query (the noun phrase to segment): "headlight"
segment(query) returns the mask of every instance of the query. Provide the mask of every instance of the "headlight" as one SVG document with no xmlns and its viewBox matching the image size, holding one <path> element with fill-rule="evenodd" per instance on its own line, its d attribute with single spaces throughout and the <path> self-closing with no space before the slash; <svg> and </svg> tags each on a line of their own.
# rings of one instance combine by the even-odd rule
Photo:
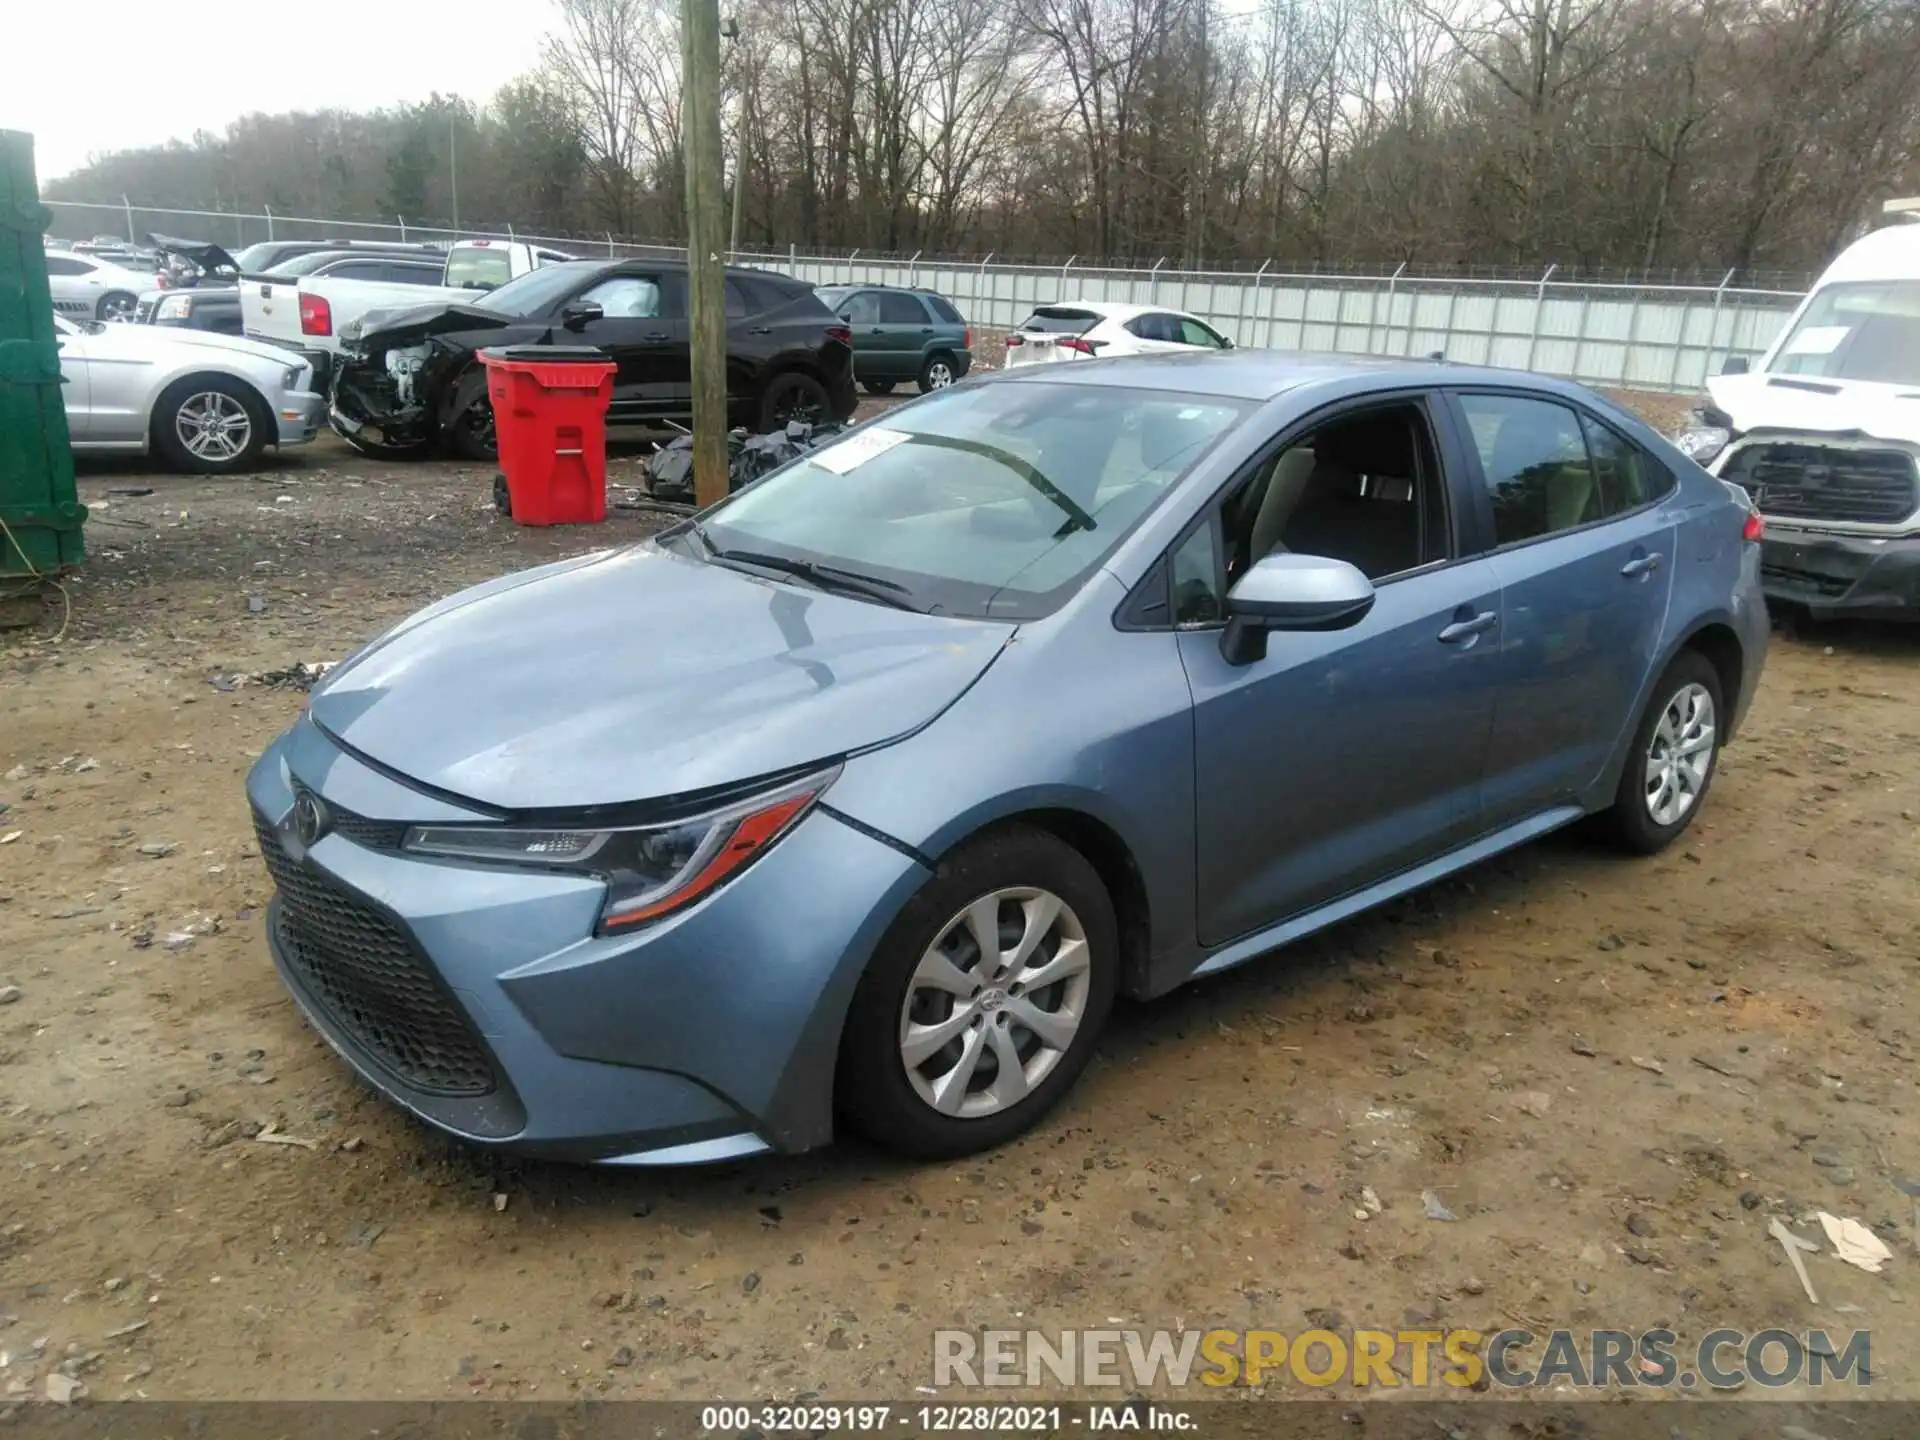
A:
<svg viewBox="0 0 1920 1440">
<path fill-rule="evenodd" d="M 1709 463 L 1724 450 L 1732 438 L 1730 430 L 1723 426 L 1702 423 L 1697 419 L 1675 431 L 1671 438 L 1674 445 L 1691 459 L 1703 466 Z"/>
<path fill-rule="evenodd" d="M 283 382 L 283 388 L 290 391 L 306 389 L 306 378 L 310 372 L 310 367 L 303 363 L 289 367 L 284 371 Z"/>
<path fill-rule="evenodd" d="M 156 319 L 182 320 L 190 317 L 192 306 L 191 296 L 184 294 L 173 294 L 165 297 L 159 302 L 155 315 Z"/>
<path fill-rule="evenodd" d="M 633 927 L 689 905 L 731 879 L 792 828 L 839 774 L 836 768 L 707 814 L 656 826 L 605 829 L 515 828 L 479 825 L 415 827 L 407 832 L 403 848 L 414 853 L 559 870 L 598 877 L 609 887 L 598 926 L 600 934 Z"/>
</svg>

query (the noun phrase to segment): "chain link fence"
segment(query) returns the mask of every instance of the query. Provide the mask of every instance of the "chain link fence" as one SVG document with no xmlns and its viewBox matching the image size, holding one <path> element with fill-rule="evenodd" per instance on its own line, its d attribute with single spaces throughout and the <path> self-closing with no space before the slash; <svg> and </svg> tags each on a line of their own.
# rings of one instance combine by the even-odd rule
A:
<svg viewBox="0 0 1920 1440">
<path fill-rule="evenodd" d="M 949 297 L 978 327 L 1012 329 L 1035 305 L 1075 299 L 1152 305 L 1196 314 L 1243 346 L 1361 355 L 1423 357 L 1438 354 L 1453 362 L 1538 371 L 1596 385 L 1669 393 L 1694 393 L 1731 358 L 1754 360 L 1765 351 L 1803 297 L 1799 290 L 1735 287 L 1731 272 L 1716 285 L 1641 284 L 1560 278 L 1552 265 L 1534 279 L 1508 279 L 1395 272 L 1383 275 L 1183 270 L 1165 267 L 1082 266 L 1075 257 L 1057 265 L 995 263 L 992 256 L 976 261 L 807 253 L 792 247 L 783 252 L 740 252 L 736 262 L 779 270 L 816 284 L 883 284 L 929 287 Z M 627 240 L 609 234 L 560 236 L 415 225 L 286 216 L 55 201 L 56 231 L 78 237 L 124 229 L 128 236 L 182 232 L 236 249 L 266 239 L 397 239 L 445 242 L 467 237 L 524 240 L 586 256 L 681 256 L 684 247 Z"/>
</svg>

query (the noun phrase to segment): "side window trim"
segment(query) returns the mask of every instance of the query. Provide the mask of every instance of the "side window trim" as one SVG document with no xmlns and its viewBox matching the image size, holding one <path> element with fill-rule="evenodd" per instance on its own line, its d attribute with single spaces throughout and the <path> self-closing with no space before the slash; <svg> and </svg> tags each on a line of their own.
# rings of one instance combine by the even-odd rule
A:
<svg viewBox="0 0 1920 1440">
<path fill-rule="evenodd" d="M 1490 550 L 1467 525 L 1454 475 L 1459 460 L 1446 452 L 1453 437 L 1448 393 L 1428 386 L 1371 392 L 1334 401 L 1290 423 L 1208 496 L 1198 512 L 1168 544 L 1114 612 L 1114 624 L 1123 631 L 1181 632 L 1220 629 L 1226 621 L 1182 626 L 1174 623 L 1172 584 L 1174 557 L 1203 525 L 1215 526 L 1216 582 L 1225 603 L 1225 545 L 1218 527 L 1223 506 L 1266 465 L 1303 435 L 1355 411 L 1406 404 L 1419 410 L 1426 419 L 1440 473 L 1436 478 L 1442 497 L 1443 521 L 1449 532 L 1450 555 L 1375 580 L 1376 589 L 1484 557 Z M 1164 620 L 1148 624 L 1142 617 L 1156 608 L 1164 613 Z"/>
</svg>

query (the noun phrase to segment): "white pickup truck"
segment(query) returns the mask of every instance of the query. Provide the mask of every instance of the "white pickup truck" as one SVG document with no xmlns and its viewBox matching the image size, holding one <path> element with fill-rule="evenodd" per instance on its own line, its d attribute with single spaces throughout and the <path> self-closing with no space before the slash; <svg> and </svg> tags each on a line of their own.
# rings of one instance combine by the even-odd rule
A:
<svg viewBox="0 0 1920 1440">
<path fill-rule="evenodd" d="M 314 389 L 325 393 L 344 332 L 372 311 L 472 299 L 540 266 L 574 259 L 571 255 L 522 242 L 467 239 L 448 249 L 440 287 L 328 276 L 274 277 L 267 275 L 241 277 L 240 294 L 244 335 L 297 353 L 313 367 Z"/>
</svg>

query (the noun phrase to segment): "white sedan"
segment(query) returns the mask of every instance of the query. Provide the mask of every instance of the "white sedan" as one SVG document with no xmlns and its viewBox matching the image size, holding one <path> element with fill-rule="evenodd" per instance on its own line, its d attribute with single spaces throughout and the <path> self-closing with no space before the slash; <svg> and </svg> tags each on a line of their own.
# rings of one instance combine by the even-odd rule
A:
<svg viewBox="0 0 1920 1440">
<path fill-rule="evenodd" d="M 1161 353 L 1191 353 L 1232 348 L 1232 341 L 1195 316 L 1158 307 L 1099 301 L 1077 301 L 1038 306 L 1006 340 L 1005 363 L 1007 367 L 1109 356 Z"/>
<path fill-rule="evenodd" d="M 107 321 L 133 319 L 140 293 L 156 289 L 156 271 L 131 269 L 102 258 L 70 252 L 49 252 L 44 256 L 55 312 L 69 317 Z"/>
<path fill-rule="evenodd" d="M 265 447 L 304 444 L 316 436 L 324 413 L 324 397 L 311 390 L 311 366 L 276 347 L 205 331 L 154 326 L 109 324 L 56 316 L 65 409 L 75 452 L 155 453 L 182 470 L 219 475 L 255 468 Z"/>
</svg>

